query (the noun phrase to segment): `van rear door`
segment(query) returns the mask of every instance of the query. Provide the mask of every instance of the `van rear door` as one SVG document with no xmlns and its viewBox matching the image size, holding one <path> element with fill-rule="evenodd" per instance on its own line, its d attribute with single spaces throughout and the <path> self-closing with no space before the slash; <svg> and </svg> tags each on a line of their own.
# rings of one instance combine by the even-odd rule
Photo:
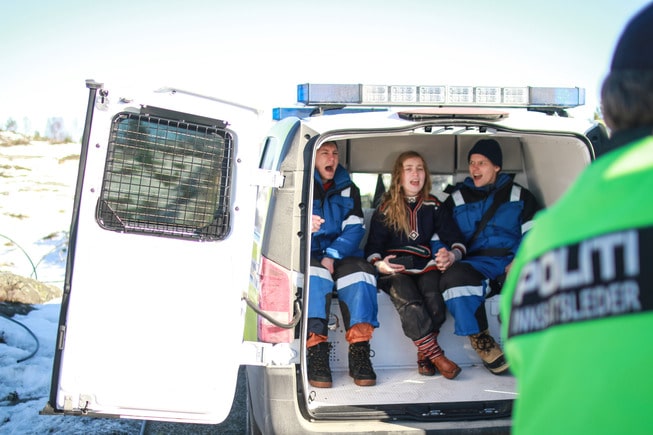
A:
<svg viewBox="0 0 653 435">
<path fill-rule="evenodd" d="M 59 413 L 207 423 L 219 423 L 227 417 L 233 400 L 239 363 L 245 309 L 241 297 L 247 291 L 256 188 L 247 181 L 257 164 L 260 118 L 258 110 L 178 91 L 155 94 L 149 100 L 138 104 L 95 86 L 90 86 L 89 108 L 72 222 L 66 281 L 62 304 L 49 407 L 51 412 Z M 185 111 L 162 109 L 172 105 Z"/>
</svg>

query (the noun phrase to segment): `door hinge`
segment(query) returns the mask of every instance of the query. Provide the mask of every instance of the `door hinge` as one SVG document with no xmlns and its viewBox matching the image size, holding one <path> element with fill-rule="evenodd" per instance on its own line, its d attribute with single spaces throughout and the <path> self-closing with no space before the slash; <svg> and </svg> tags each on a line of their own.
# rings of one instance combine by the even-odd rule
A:
<svg viewBox="0 0 653 435">
<path fill-rule="evenodd" d="M 62 350 L 64 349 L 66 332 L 66 326 L 64 325 L 60 325 L 59 328 L 57 336 L 57 350 L 61 351 Z"/>
</svg>

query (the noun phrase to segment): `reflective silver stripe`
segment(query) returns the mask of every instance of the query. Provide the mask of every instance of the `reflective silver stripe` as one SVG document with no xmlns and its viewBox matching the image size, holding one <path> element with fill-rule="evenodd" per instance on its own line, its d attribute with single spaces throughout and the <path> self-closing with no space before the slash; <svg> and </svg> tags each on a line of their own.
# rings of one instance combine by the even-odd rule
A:
<svg viewBox="0 0 653 435">
<path fill-rule="evenodd" d="M 310 272 L 311 276 L 316 276 L 323 279 L 330 281 L 333 281 L 331 274 L 326 268 L 314 266 L 310 266 Z"/>
<path fill-rule="evenodd" d="M 455 205 L 458 206 L 465 204 L 462 194 L 460 190 L 458 190 L 451 194 Z"/>
<path fill-rule="evenodd" d="M 455 287 L 450 288 L 444 291 L 443 296 L 444 300 L 447 301 L 459 297 L 466 297 L 470 296 L 485 297 L 490 291 L 489 281 L 485 280 L 486 284 L 485 286 L 480 285 L 478 286 L 471 286 L 471 285 Z M 486 289 L 486 295 L 483 291 L 483 287 L 487 288 Z"/>
<path fill-rule="evenodd" d="M 347 188 L 342 190 L 340 194 L 341 196 L 346 197 L 350 197 L 351 195 L 351 187 L 347 187 Z"/>
<path fill-rule="evenodd" d="M 521 193 L 521 187 L 515 184 L 513 184 L 511 191 L 510 202 L 514 202 L 519 201 Z"/>
<path fill-rule="evenodd" d="M 534 222 L 535 221 L 531 220 L 527 222 L 526 221 L 523 225 L 522 223 L 521 230 L 522 234 L 524 234 L 532 228 L 534 224 Z"/>
<path fill-rule="evenodd" d="M 431 239 L 431 241 L 440 241 L 440 237 L 439 237 L 438 233 L 434 233 Z"/>
<path fill-rule="evenodd" d="M 341 229 L 344 230 L 344 228 L 348 225 L 364 225 L 364 219 L 361 217 L 354 215 L 350 215 L 347 219 L 342 222 Z"/>
<path fill-rule="evenodd" d="M 337 289 L 341 289 L 347 287 L 347 286 L 356 284 L 360 282 L 365 282 L 375 287 L 376 287 L 376 281 L 374 276 L 368 273 L 360 271 L 362 272 L 356 272 L 345 276 L 338 279 L 336 283 Z"/>
</svg>

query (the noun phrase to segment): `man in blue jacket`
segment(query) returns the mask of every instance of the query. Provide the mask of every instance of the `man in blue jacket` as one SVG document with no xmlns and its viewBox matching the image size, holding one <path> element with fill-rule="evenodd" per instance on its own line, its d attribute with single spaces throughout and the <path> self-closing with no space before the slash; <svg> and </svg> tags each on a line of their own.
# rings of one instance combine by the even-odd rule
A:
<svg viewBox="0 0 653 435">
<path fill-rule="evenodd" d="M 365 260 L 359 246 L 365 232 L 359 189 L 352 181 L 345 168 L 339 164 L 338 149 L 336 142 L 326 142 L 318 148 L 315 161 L 311 250 L 310 285 L 308 300 L 308 332 L 307 343 L 308 381 L 314 387 L 329 388 L 333 384 L 329 365 L 328 322 L 332 296 L 335 285 L 346 331 L 345 337 L 349 344 L 349 373 L 357 386 L 374 386 L 377 378 L 370 361 L 370 341 L 374 328 L 378 326 L 377 316 L 378 308 L 375 269 Z"/>
<path fill-rule="evenodd" d="M 500 348 L 488 331 L 488 323 L 485 310 L 485 299 L 492 295 L 490 281 L 496 281 L 506 273 L 515 255 L 524 234 L 531 226 L 534 215 L 540 208 L 537 201 L 529 190 L 513 182 L 512 176 L 500 172 L 504 160 L 499 143 L 493 139 L 482 139 L 476 143 L 468 153 L 469 176 L 449 191 L 450 195 L 445 202 L 445 209 L 452 213 L 465 238 L 467 253 L 461 261 L 451 262 L 448 256 L 435 256 L 443 275 L 439 284 L 447 307 L 455 320 L 455 335 L 469 336 L 472 346 L 483 361 L 486 368 L 495 374 L 504 373 L 509 367 Z"/>
</svg>

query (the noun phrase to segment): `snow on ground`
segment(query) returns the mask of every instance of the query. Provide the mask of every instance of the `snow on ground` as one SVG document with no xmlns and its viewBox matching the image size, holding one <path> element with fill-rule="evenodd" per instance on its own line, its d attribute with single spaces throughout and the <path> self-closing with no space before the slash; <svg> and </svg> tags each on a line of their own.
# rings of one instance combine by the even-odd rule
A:
<svg viewBox="0 0 653 435">
<path fill-rule="evenodd" d="M 0 146 L 0 248 L 0 269 L 61 286 L 63 282 L 62 266 L 65 266 L 65 251 L 72 207 L 80 146 L 79 144 L 50 144 L 46 142 L 36 142 L 26 145 Z"/>
<path fill-rule="evenodd" d="M 26 145 L 0 146 L 0 270 L 30 277 L 62 287 L 65 273 L 66 247 L 78 167 L 79 144 L 50 144 L 46 142 L 34 142 Z M 49 396 L 55 340 L 61 300 L 55 300 L 35 307 L 29 314 L 12 316 L 11 320 L 0 316 L 0 434 L 40 434 L 51 433 L 74 434 L 138 434 L 142 426 L 141 421 L 38 415 L 46 405 Z"/>
</svg>

